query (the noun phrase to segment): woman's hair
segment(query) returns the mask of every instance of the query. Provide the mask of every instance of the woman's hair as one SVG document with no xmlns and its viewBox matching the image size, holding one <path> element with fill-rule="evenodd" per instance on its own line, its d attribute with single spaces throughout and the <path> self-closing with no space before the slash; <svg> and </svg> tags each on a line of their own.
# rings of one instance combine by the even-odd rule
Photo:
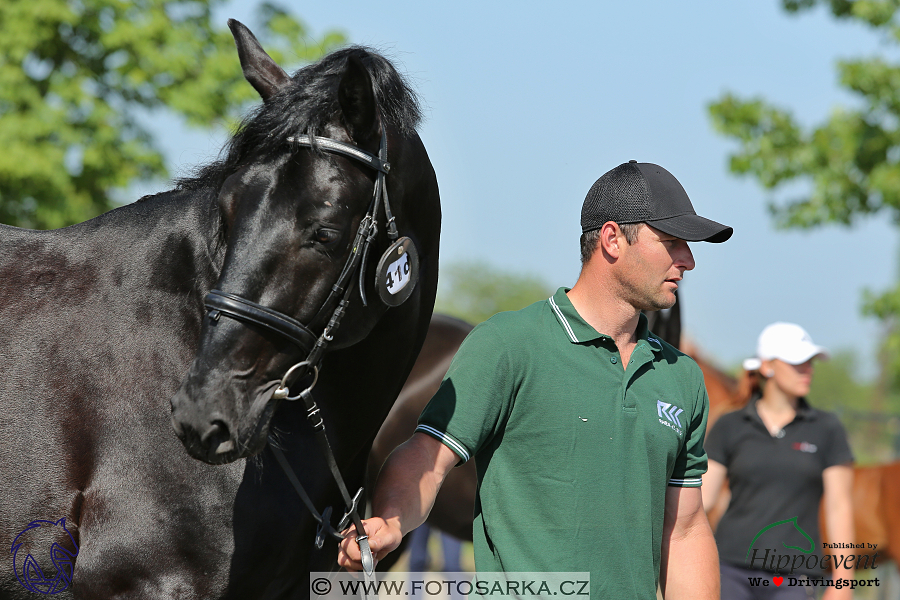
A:
<svg viewBox="0 0 900 600">
<path fill-rule="evenodd" d="M 754 370 L 747 370 L 743 370 L 738 383 L 738 397 L 741 405 L 745 405 L 749 402 L 762 396 L 763 382 L 765 378 L 758 369 Z"/>
</svg>

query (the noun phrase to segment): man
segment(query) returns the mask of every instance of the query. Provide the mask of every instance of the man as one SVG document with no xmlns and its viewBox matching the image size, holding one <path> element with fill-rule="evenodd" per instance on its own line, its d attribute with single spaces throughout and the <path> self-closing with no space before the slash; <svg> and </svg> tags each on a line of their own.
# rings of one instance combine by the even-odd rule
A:
<svg viewBox="0 0 900 600">
<path fill-rule="evenodd" d="M 707 463 L 703 448 L 708 402 L 701 371 L 693 361 L 650 333 L 641 311 L 671 308 L 682 274 L 695 266 L 687 241 L 724 242 L 733 229 L 696 215 L 683 187 L 668 171 L 654 164 L 629 161 L 603 175 L 591 188 L 582 206 L 582 271 L 572 290 L 561 288 L 549 299 L 516 312 L 500 313 L 474 329 L 460 348 L 439 390 L 422 414 L 415 434 L 389 457 L 378 480 L 366 529 L 376 560 L 399 545 L 401 537 L 424 521 L 446 473 L 474 456 L 479 480 L 473 535 L 478 572 L 590 572 L 591 598 L 655 598 L 658 583 L 666 598 L 718 599 L 719 585 L 716 546 L 703 509 L 699 485 Z M 359 550 L 351 535 L 340 544 L 339 565 L 359 570 Z"/>
</svg>

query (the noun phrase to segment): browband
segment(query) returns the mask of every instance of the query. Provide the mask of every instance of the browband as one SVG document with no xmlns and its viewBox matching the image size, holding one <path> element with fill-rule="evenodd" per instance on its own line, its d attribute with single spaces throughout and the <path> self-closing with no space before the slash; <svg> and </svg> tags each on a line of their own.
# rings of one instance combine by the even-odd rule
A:
<svg viewBox="0 0 900 600">
<path fill-rule="evenodd" d="M 289 137 L 287 141 L 306 147 L 313 147 L 318 146 L 330 152 L 341 154 L 365 163 L 372 168 L 385 174 L 389 174 L 391 164 L 354 146 L 328 138 L 317 136 L 311 136 L 306 134 L 302 134 L 297 136 Z"/>
</svg>

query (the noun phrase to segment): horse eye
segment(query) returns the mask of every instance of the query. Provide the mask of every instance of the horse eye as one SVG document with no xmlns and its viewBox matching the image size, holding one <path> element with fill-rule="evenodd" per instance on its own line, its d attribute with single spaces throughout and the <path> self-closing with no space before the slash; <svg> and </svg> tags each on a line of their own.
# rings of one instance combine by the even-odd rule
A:
<svg viewBox="0 0 900 600">
<path fill-rule="evenodd" d="M 320 243 L 324 245 L 332 244 L 338 241 L 340 237 L 340 233 L 338 231 L 329 229 L 320 229 L 315 232 L 315 240 Z"/>
</svg>

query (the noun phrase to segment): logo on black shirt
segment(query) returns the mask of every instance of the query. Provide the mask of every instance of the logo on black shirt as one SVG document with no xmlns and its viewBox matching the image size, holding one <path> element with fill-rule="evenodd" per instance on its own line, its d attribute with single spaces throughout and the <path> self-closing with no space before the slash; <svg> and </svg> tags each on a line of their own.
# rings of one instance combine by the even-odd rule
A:
<svg viewBox="0 0 900 600">
<path fill-rule="evenodd" d="M 817 452 L 817 445 L 807 442 L 796 442 L 792 444 L 792 449 L 802 451 L 802 452 L 813 453 Z"/>
</svg>

